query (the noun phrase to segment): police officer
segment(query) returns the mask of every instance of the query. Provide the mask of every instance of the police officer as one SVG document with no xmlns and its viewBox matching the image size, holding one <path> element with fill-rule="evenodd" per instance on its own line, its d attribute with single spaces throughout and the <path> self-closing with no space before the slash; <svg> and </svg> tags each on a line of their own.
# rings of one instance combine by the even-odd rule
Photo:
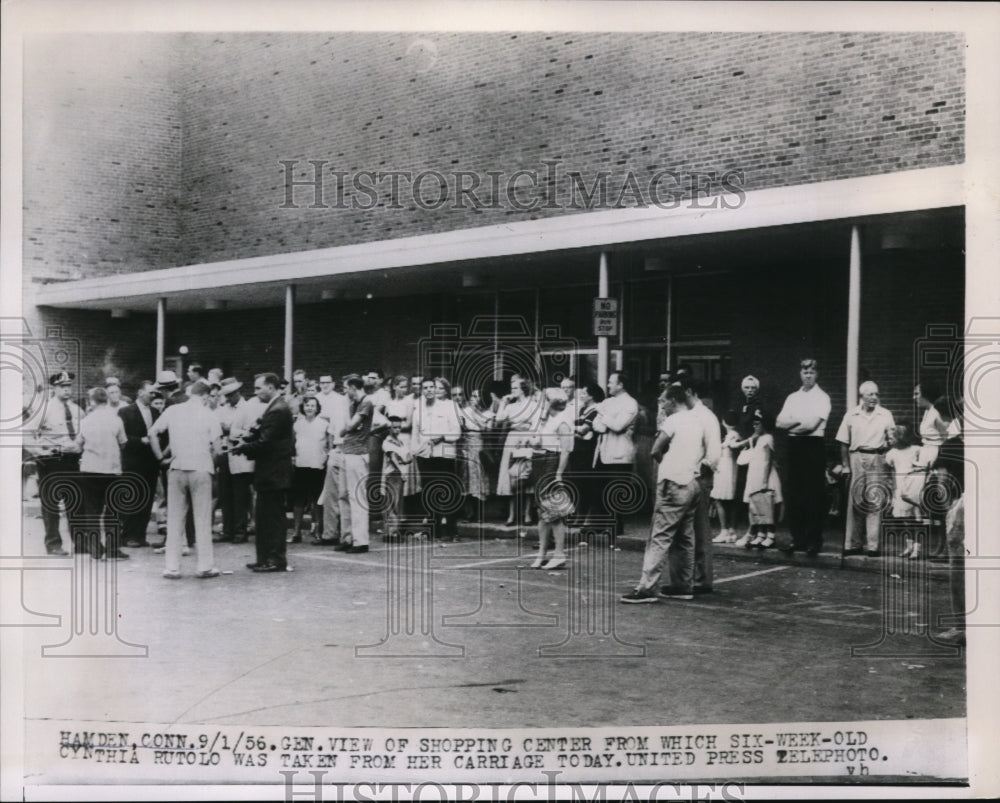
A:
<svg viewBox="0 0 1000 803">
<path fill-rule="evenodd" d="M 59 525 L 60 501 L 64 501 L 70 532 L 82 505 L 82 493 L 79 484 L 79 475 L 81 448 L 79 435 L 82 412 L 79 406 L 71 400 L 72 389 L 75 373 L 63 371 L 50 376 L 49 384 L 53 391 L 48 401 L 39 427 L 33 440 L 27 448 L 34 455 L 37 466 L 39 489 L 45 533 L 45 546 L 48 554 L 64 556 L 68 554 L 63 548 Z M 82 541 L 78 546 L 78 551 L 87 551 Z"/>
</svg>

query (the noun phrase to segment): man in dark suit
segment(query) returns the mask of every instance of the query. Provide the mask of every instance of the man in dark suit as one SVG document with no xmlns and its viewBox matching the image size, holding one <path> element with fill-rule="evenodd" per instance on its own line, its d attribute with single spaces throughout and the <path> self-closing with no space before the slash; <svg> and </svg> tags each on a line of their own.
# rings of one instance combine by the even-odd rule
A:
<svg viewBox="0 0 1000 803">
<path fill-rule="evenodd" d="M 122 515 L 125 546 L 135 548 L 148 546 L 146 535 L 160 467 L 150 445 L 148 431 L 160 414 L 150 406 L 155 385 L 151 380 L 144 380 L 137 393 L 135 403 L 119 409 L 118 414 L 123 423 L 127 440 L 122 453 L 122 469 L 125 474 L 132 474 L 138 478 L 143 492 L 142 506 L 133 513 Z"/>
<path fill-rule="evenodd" d="M 233 451 L 244 454 L 255 461 L 254 474 L 254 487 L 257 493 L 256 522 L 256 562 L 247 566 L 255 572 L 283 572 L 287 568 L 285 535 L 287 527 L 285 508 L 285 493 L 292 486 L 294 443 L 293 418 L 290 408 L 280 393 L 281 381 L 274 373 L 264 373 L 255 378 L 254 388 L 256 396 L 265 406 L 257 425 Z"/>
</svg>

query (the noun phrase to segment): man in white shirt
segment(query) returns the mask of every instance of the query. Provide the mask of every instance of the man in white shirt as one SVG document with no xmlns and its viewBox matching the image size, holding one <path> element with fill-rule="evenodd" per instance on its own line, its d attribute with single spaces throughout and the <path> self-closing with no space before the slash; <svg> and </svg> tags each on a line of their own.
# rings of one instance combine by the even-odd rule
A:
<svg viewBox="0 0 1000 803">
<path fill-rule="evenodd" d="M 319 378 L 319 391 L 315 394 L 322 408 L 319 416 L 327 420 L 330 418 L 330 410 L 333 405 L 339 403 L 346 407 L 348 403 L 345 397 L 341 394 L 336 392 L 332 375 L 321 375 Z"/>
<path fill-rule="evenodd" d="M 222 532 L 217 541 L 244 543 L 247 539 L 247 529 L 250 507 L 253 461 L 244 456 L 221 453 L 216 460 L 219 504 L 222 511 Z M 238 441 L 241 429 L 245 432 L 253 422 L 243 420 L 243 411 L 249 405 L 239 392 L 243 384 L 233 377 L 222 378 L 219 391 L 222 401 L 216 409 L 223 437 L 233 442 Z"/>
<path fill-rule="evenodd" d="M 86 539 L 92 557 L 97 558 L 103 554 L 109 559 L 128 559 L 129 555 L 121 551 L 121 518 L 118 511 L 109 505 L 108 490 L 112 482 L 122 476 L 122 462 L 121 451 L 127 440 L 123 424 L 116 411 L 110 408 L 107 390 L 97 387 L 87 392 L 92 411 L 80 421 L 79 440 L 82 450 L 80 465 L 84 508 L 89 520 L 86 534 L 80 534 L 79 538 Z M 105 545 L 100 546 L 97 522 L 104 514 Z M 137 479 L 129 478 L 134 485 L 130 497 L 139 499 L 142 492 Z"/>
<path fill-rule="evenodd" d="M 808 358 L 800 361 L 801 388 L 788 396 L 776 421 L 776 427 L 788 433 L 788 480 L 785 492 L 785 502 L 792 541 L 791 546 L 782 550 L 788 553 L 803 549 L 810 557 L 818 554 L 822 546 L 823 525 L 828 508 L 826 496 L 826 464 L 824 440 L 825 429 L 831 410 L 831 398 L 817 385 L 818 367 L 816 359 Z"/>
<path fill-rule="evenodd" d="M 651 451 L 653 458 L 659 461 L 656 496 L 650 536 L 645 551 L 641 578 L 635 589 L 619 598 L 621 602 L 631 604 L 656 602 L 659 598 L 691 600 L 694 592 L 695 544 L 694 522 L 701 491 L 699 480 L 702 464 L 707 454 L 707 439 L 704 428 L 697 415 L 686 407 L 686 393 L 678 383 L 668 388 L 663 406 L 666 415 Z M 677 579 L 669 586 L 656 590 L 667 555 L 676 552 Z"/>
<path fill-rule="evenodd" d="M 350 401 L 345 395 L 332 390 L 333 384 L 331 376 L 321 376 L 320 381 L 321 388 L 331 388 L 328 392 L 321 391 L 317 398 L 321 398 L 322 409 L 319 415 L 328 420 L 327 437 L 328 454 L 327 459 L 327 469 L 321 501 L 322 509 L 322 526 L 314 542 L 320 544 L 338 545 L 342 542 L 351 543 L 351 520 L 349 506 L 342 516 L 340 491 L 344 475 L 344 458 L 341 448 L 344 439 L 343 432 L 350 418 Z"/>
<path fill-rule="evenodd" d="M 695 383 L 689 374 L 683 374 L 680 383 L 684 393 L 684 407 L 693 413 L 701 424 L 705 434 L 706 452 L 700 467 L 699 476 L 700 493 L 695 518 L 695 559 L 694 586 L 695 594 L 711 593 L 713 586 L 712 537 L 709 511 L 715 471 L 721 454 L 721 428 L 718 418 L 700 399 Z M 681 582 L 681 568 L 678 563 L 681 552 L 671 553 L 669 562 L 671 586 Z"/>
<path fill-rule="evenodd" d="M 219 571 L 215 568 L 211 529 L 212 493 L 212 476 L 214 472 L 214 455 L 219 449 L 222 431 L 218 415 L 206 406 L 210 387 L 202 380 L 197 380 L 189 387 L 189 401 L 166 408 L 150 429 L 150 445 L 159 460 L 165 459 L 157 435 L 165 431 L 169 436 L 170 461 L 167 476 L 168 528 L 166 546 L 166 564 L 163 576 L 169 579 L 180 578 L 180 557 L 189 502 L 192 506 L 197 550 L 197 577 L 202 578 L 218 577 Z"/>
<path fill-rule="evenodd" d="M 635 423 L 638 413 L 638 403 L 627 391 L 627 378 L 623 372 L 615 372 L 609 375 L 607 383 L 607 397 L 598 406 L 598 413 L 591 427 L 599 436 L 595 452 L 595 480 L 599 480 L 601 488 L 600 498 L 597 502 L 597 509 L 606 515 L 614 517 L 614 527 L 610 535 L 610 545 L 614 547 L 616 536 L 624 532 L 624 516 L 618 510 L 608 510 L 607 499 L 610 495 L 608 488 L 626 476 L 632 479 L 635 450 L 633 435 Z"/>
<path fill-rule="evenodd" d="M 847 517 L 844 555 L 857 555 L 865 548 L 869 557 L 880 557 L 880 536 L 883 502 L 888 502 L 891 497 L 889 490 L 890 479 L 884 457 L 888 449 L 887 429 L 895 425 L 893 415 L 879 404 L 879 389 L 875 382 L 865 381 L 858 389 L 862 404 L 846 413 L 835 439 L 841 444 L 843 472 L 851 478 L 849 497 L 847 503 Z M 861 540 L 861 532 L 865 533 L 866 543 L 863 548 Z"/>
</svg>

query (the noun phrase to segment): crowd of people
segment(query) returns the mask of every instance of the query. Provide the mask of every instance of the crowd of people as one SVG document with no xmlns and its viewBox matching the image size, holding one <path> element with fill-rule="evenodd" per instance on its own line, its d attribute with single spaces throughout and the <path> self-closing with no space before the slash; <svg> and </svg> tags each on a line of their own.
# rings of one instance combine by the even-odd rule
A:
<svg viewBox="0 0 1000 803">
<path fill-rule="evenodd" d="M 621 602 L 649 602 L 712 592 L 712 543 L 818 554 L 829 510 L 828 487 L 839 476 L 846 479 L 844 553 L 881 557 L 882 517 L 924 518 L 954 542 L 960 529 L 961 419 L 929 380 L 918 385 L 913 396 L 923 416 L 917 428 L 899 422 L 879 402 L 878 385 L 868 380 L 859 387 L 859 404 L 847 411 L 836 433 L 841 461 L 829 466 L 824 440 L 831 409 L 830 398 L 819 386 L 816 360 L 800 362 L 801 388 L 788 396 L 777 417 L 758 402 L 760 382 L 750 375 L 741 382 L 742 404 L 720 416 L 699 398 L 699 385 L 684 366 L 661 377 L 654 441 L 648 455 L 637 445 L 637 431 L 649 414 L 630 393 L 628 376 L 619 371 L 609 375 L 606 388 L 563 378 L 558 387 L 539 387 L 526 375 L 467 389 L 443 377 L 395 376 L 386 381 L 380 371 L 314 380 L 297 370 L 288 383 L 272 372 L 257 375 L 248 399 L 239 380 L 191 364 L 184 384 L 169 370 L 137 386 L 134 401 L 123 396 L 115 377 L 88 391 L 85 411 L 70 400 L 75 377 L 65 371 L 50 378 L 52 393 L 36 436 L 27 445 L 37 467 L 47 552 L 66 555 L 59 530 L 60 510 L 68 517 L 74 550 L 109 559 L 128 559 L 124 548 L 148 547 L 147 530 L 157 493 L 166 499 L 165 578 L 179 578 L 181 557 L 197 550 L 197 577 L 217 577 L 212 543 L 255 541 L 256 558 L 247 568 L 263 573 L 287 570 L 286 544 L 303 541 L 353 553 L 366 553 L 373 533 L 387 540 L 415 534 L 453 540 L 458 519 L 485 520 L 490 499 L 505 499 L 506 525 L 538 524 L 539 550 L 532 567 L 556 570 L 565 564 L 568 528 L 591 519 L 606 522 L 611 548 L 624 528 L 624 515 L 611 486 L 634 479 L 645 459 L 655 472 L 655 501 L 640 581 Z M 775 432 L 787 435 L 786 487 L 778 470 Z M 791 540 L 779 544 L 776 528 L 782 508 Z M 922 544 L 909 540 L 902 557 L 920 557 Z M 716 534 L 709 521 L 714 512 L 721 526 Z M 216 509 L 222 520 L 213 533 Z"/>
</svg>

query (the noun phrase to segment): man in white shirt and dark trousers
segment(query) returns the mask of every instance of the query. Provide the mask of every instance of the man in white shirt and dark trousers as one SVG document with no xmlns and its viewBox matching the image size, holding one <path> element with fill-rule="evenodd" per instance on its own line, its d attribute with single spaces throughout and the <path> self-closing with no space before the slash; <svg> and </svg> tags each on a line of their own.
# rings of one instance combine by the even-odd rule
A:
<svg viewBox="0 0 1000 803">
<path fill-rule="evenodd" d="M 82 448 L 80 471 L 83 493 L 84 510 L 93 526 L 87 534 L 91 556 L 97 558 L 103 554 L 109 559 L 126 559 L 130 556 L 120 550 L 121 536 L 121 521 L 118 511 L 109 505 L 108 491 L 111 483 L 122 476 L 122 448 L 127 441 L 123 424 L 116 411 L 109 406 L 107 390 L 98 387 L 89 390 L 88 397 L 93 409 L 81 420 L 79 439 Z M 105 540 L 103 549 L 98 541 L 97 520 L 103 516 Z M 143 491 L 136 486 L 131 495 L 138 499 Z M 139 478 L 130 477 L 129 481 L 138 487 Z"/>
<path fill-rule="evenodd" d="M 831 398 L 817 385 L 818 369 L 816 360 L 808 358 L 800 361 L 801 388 L 788 396 L 776 421 L 776 427 L 788 433 L 788 471 L 785 497 L 792 544 L 781 550 L 789 554 L 797 550 L 803 550 L 810 556 L 816 556 L 822 548 L 823 526 L 828 509 L 826 494 L 826 463 L 824 441 L 825 428 L 831 411 Z"/>
<path fill-rule="evenodd" d="M 695 530 L 694 522 L 701 493 L 699 478 L 707 452 L 707 439 L 704 428 L 697 415 L 686 407 L 686 395 L 682 386 L 674 384 L 668 388 L 664 405 L 665 417 L 651 451 L 653 458 L 659 461 L 656 495 L 651 532 L 645 551 L 641 578 L 635 589 L 619 598 L 621 602 L 631 604 L 656 602 L 659 598 L 689 600 L 694 598 Z M 676 580 L 669 586 L 657 591 L 663 564 L 675 552 Z"/>
</svg>

